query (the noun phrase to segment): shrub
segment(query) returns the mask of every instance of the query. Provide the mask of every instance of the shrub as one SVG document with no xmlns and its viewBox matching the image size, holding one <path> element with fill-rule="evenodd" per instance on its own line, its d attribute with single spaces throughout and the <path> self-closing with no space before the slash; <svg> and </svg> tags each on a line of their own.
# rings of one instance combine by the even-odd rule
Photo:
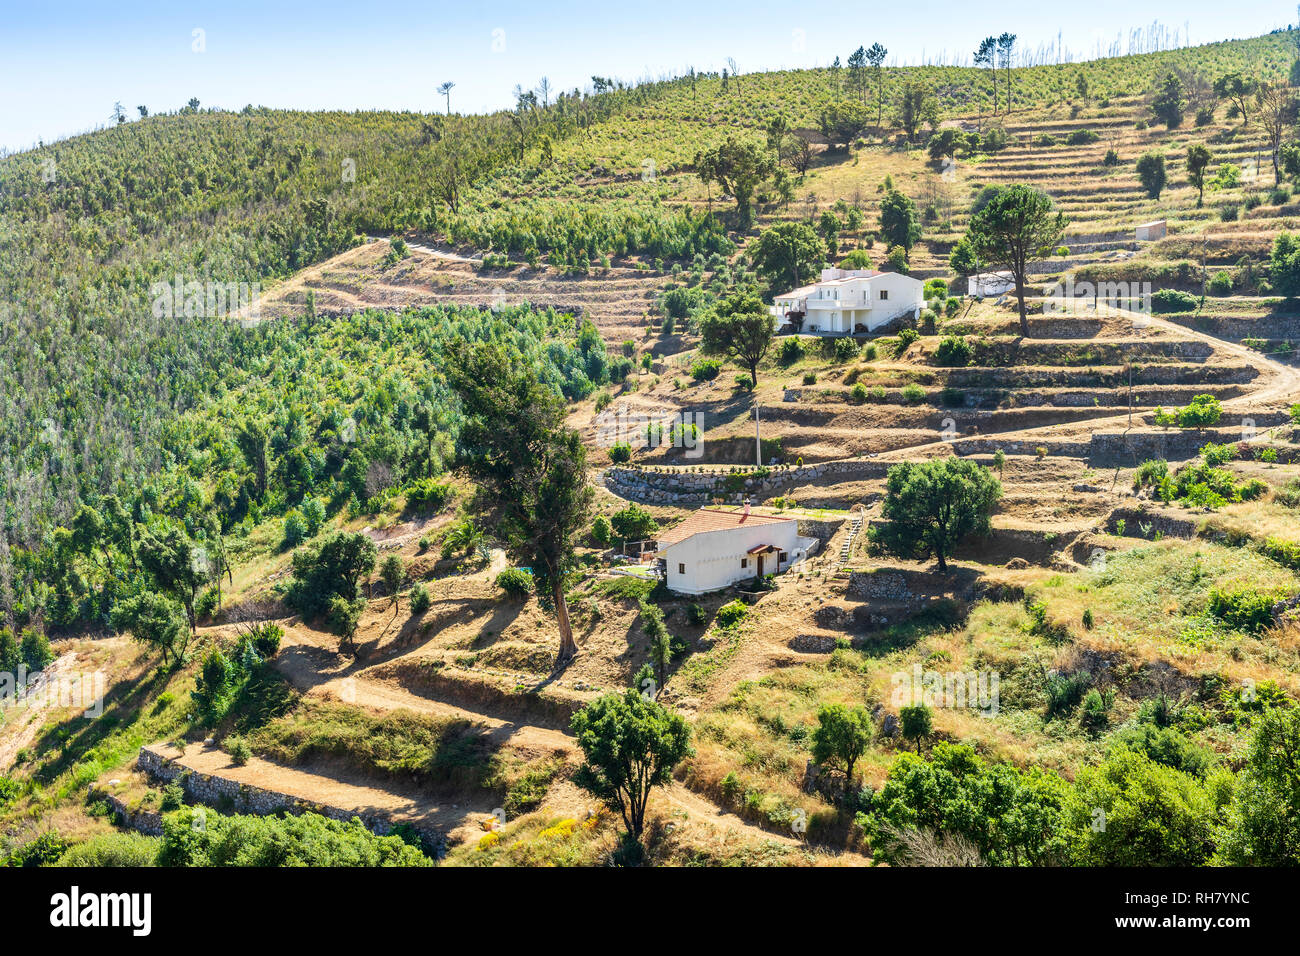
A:
<svg viewBox="0 0 1300 956">
<path fill-rule="evenodd" d="M 612 516 L 611 525 L 617 536 L 625 540 L 644 540 L 652 536 L 658 529 L 658 523 L 648 511 L 635 503 L 630 503 Z"/>
<path fill-rule="evenodd" d="M 294 548 L 308 537 L 308 524 L 301 512 L 296 508 L 289 511 L 285 516 L 282 543 L 282 549 Z"/>
<path fill-rule="evenodd" d="M 280 648 L 284 632 L 282 627 L 274 622 L 264 622 L 254 627 L 251 632 L 252 643 L 258 655 L 264 659 L 272 657 L 277 653 Z"/>
<path fill-rule="evenodd" d="M 1233 286 L 1233 281 L 1231 275 L 1225 271 L 1220 271 L 1215 273 L 1207 284 L 1207 291 L 1212 294 L 1216 295 L 1225 296 L 1231 293 Z"/>
<path fill-rule="evenodd" d="M 346 822 L 329 819 L 313 812 L 281 817 L 204 813 L 204 826 L 197 826 L 197 811 L 186 807 L 166 817 L 158 865 L 178 867 L 215 866 L 268 867 L 313 866 L 431 866 L 429 858 L 398 836 L 376 836 L 357 819 Z"/>
<path fill-rule="evenodd" d="M 608 454 L 612 462 L 618 464 L 622 464 L 628 462 L 632 455 L 632 450 L 630 446 L 627 442 L 616 442 L 610 449 Z"/>
<path fill-rule="evenodd" d="M 1070 145 L 1079 145 L 1090 144 L 1098 141 L 1100 137 L 1095 131 L 1087 128 L 1080 128 L 1072 131 L 1068 136 L 1066 142 Z"/>
<path fill-rule="evenodd" d="M 406 502 L 408 509 L 422 513 L 436 513 L 442 511 L 455 495 L 454 489 L 448 484 L 438 482 L 430 478 L 416 480 L 406 487 Z"/>
<path fill-rule="evenodd" d="M 920 334 L 914 329 L 904 329 L 897 335 L 897 341 L 894 348 L 894 354 L 896 358 L 900 357 L 904 354 L 910 346 L 920 338 Z"/>
<path fill-rule="evenodd" d="M 817 375 L 811 371 L 807 371 L 802 378 L 802 383 L 806 386 L 814 385 L 817 381 Z"/>
<path fill-rule="evenodd" d="M 605 546 L 609 544 L 613 536 L 613 530 L 609 519 L 603 515 L 598 515 L 593 521 L 591 532 L 592 539 L 598 544 Z"/>
<path fill-rule="evenodd" d="M 245 766 L 252 755 L 251 745 L 241 736 L 230 735 L 224 742 L 224 747 L 235 766 Z"/>
<path fill-rule="evenodd" d="M 974 356 L 974 348 L 971 343 L 962 337 L 950 336 L 941 341 L 935 353 L 936 362 L 941 366 L 956 367 L 968 365 Z"/>
<path fill-rule="evenodd" d="M 1151 299 L 1152 310 L 1157 313 L 1172 313 L 1193 311 L 1198 307 L 1198 298 L 1189 292 L 1171 289 L 1161 289 L 1152 294 Z"/>
<path fill-rule="evenodd" d="M 716 621 L 720 627 L 729 628 L 739 624 L 747 618 L 750 608 L 744 603 L 737 599 L 722 606 L 717 612 Z"/>
<path fill-rule="evenodd" d="M 69 848 L 58 861 L 57 865 L 63 867 L 90 868 L 106 868 L 145 867 L 152 866 L 157 855 L 160 840 L 137 833 L 111 832 L 96 835 Z"/>
<path fill-rule="evenodd" d="M 859 382 L 852 387 L 851 396 L 853 401 L 859 403 L 865 403 L 868 399 L 868 390 L 863 383 Z"/>
<path fill-rule="evenodd" d="M 925 399 L 926 395 L 925 389 L 916 383 L 910 383 L 902 389 L 901 394 L 905 401 L 910 404 L 918 404 Z"/>
<path fill-rule="evenodd" d="M 1157 152 L 1149 152 L 1140 157 L 1136 166 L 1138 177 L 1149 197 L 1157 200 L 1167 183 L 1167 177 L 1164 154 Z"/>
<path fill-rule="evenodd" d="M 507 568 L 499 573 L 495 580 L 495 584 L 510 596 L 516 598 L 523 598 L 533 591 L 533 576 L 526 570 L 519 568 Z"/>
<path fill-rule="evenodd" d="M 707 614 L 700 604 L 693 602 L 687 608 L 687 618 L 690 623 L 697 626 L 702 625 L 707 621 Z"/>
<path fill-rule="evenodd" d="M 1118 152 L 1113 148 L 1107 150 L 1103 159 L 1103 166 L 1110 167 L 1114 167 L 1119 165 L 1120 159 Z"/>
<path fill-rule="evenodd" d="M 788 365 L 796 363 L 804 357 L 805 351 L 802 340 L 796 337 L 787 337 L 782 340 L 779 356 L 781 363 Z"/>
<path fill-rule="evenodd" d="M 1176 409 L 1171 413 L 1159 407 L 1155 414 L 1155 422 L 1162 427 L 1176 426 L 1180 428 L 1200 428 L 1216 425 L 1222 414 L 1221 404 L 1215 396 L 1208 394 L 1195 395 L 1189 405 L 1180 409 Z"/>
<path fill-rule="evenodd" d="M 700 359 L 693 364 L 690 371 L 691 376 L 697 381 L 710 381 L 716 379 L 722 369 L 723 361 L 716 359 Z"/>
<path fill-rule="evenodd" d="M 1199 450 L 1207 464 L 1218 467 L 1236 458 L 1237 450 L 1235 446 L 1226 443 L 1208 443 Z"/>
<path fill-rule="evenodd" d="M 411 589 L 409 596 L 410 609 L 413 615 L 423 614 L 430 608 L 432 601 L 430 593 L 427 587 L 422 583 L 416 583 Z"/>
<path fill-rule="evenodd" d="M 1207 611 L 1231 629 L 1251 633 L 1258 633 L 1272 625 L 1272 607 L 1276 600 L 1274 596 L 1260 593 L 1252 588 L 1243 588 L 1230 591 L 1214 588 L 1208 596 Z"/>
</svg>

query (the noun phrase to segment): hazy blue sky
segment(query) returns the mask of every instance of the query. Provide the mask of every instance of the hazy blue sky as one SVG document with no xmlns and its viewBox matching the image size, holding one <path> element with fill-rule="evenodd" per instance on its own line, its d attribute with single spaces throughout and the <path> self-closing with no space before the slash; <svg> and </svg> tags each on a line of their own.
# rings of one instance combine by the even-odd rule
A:
<svg viewBox="0 0 1300 956">
<path fill-rule="evenodd" d="M 1102 0 L 1065 4 L 1020 0 L 987 3 L 932 0 L 877 4 L 803 0 L 799 3 L 681 2 L 462 2 L 248 2 L 191 3 L 0 0 L 0 85 L 7 97 L 0 115 L 0 148 L 19 149 L 103 125 L 117 100 L 135 117 L 137 103 L 156 111 L 174 110 L 195 95 L 206 105 L 237 109 L 248 103 L 275 107 L 427 110 L 444 106 L 435 88 L 444 80 L 453 80 L 452 110 L 479 111 L 508 106 L 515 84 L 531 87 L 545 74 L 557 89 L 586 85 L 593 74 L 631 79 L 694 68 L 718 70 L 733 56 L 742 70 L 823 65 L 864 43 L 882 42 L 902 64 L 945 51 L 966 56 L 981 36 L 1010 29 L 1030 48 L 1062 38 L 1079 55 L 1157 20 L 1198 42 L 1263 33 L 1296 20 L 1295 5 L 1267 0 L 1225 4 L 1220 0 Z M 195 29 L 202 31 L 203 50 L 196 51 Z"/>
</svg>

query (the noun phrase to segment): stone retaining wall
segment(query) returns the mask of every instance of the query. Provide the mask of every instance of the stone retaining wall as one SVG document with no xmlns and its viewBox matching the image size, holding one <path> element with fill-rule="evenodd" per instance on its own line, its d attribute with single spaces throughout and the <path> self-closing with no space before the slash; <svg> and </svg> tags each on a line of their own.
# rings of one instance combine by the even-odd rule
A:
<svg viewBox="0 0 1300 956">
<path fill-rule="evenodd" d="M 738 504 L 745 495 L 764 497 L 826 477 L 833 477 L 840 481 L 860 480 L 883 477 L 887 470 L 887 464 L 864 459 L 847 459 L 799 466 L 778 466 L 769 470 L 767 476 L 746 478 L 740 491 L 727 491 L 727 481 L 732 473 L 725 470 L 696 472 L 687 470 L 610 468 L 605 471 L 605 486 L 622 497 L 642 502 L 664 504 L 694 504 L 707 503 L 718 497 Z"/>
<path fill-rule="evenodd" d="M 147 746 L 142 746 L 138 758 L 138 768 L 153 778 L 167 782 L 178 780 L 187 795 L 196 802 L 214 806 L 229 804 L 232 812 L 259 815 L 269 815 L 285 812 L 297 815 L 306 812 L 313 812 L 336 820 L 347 821 L 357 816 L 368 829 L 381 836 L 391 832 L 393 824 L 386 815 L 360 813 L 354 809 L 339 808 L 239 782 L 213 774 L 197 773 Z M 437 841 L 444 838 L 442 833 L 412 825 L 427 838 Z"/>
</svg>

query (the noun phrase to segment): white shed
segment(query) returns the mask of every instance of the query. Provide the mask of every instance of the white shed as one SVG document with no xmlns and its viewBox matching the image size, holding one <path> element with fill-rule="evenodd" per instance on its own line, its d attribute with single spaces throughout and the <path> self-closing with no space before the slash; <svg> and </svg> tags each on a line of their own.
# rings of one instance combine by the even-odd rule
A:
<svg viewBox="0 0 1300 956">
<path fill-rule="evenodd" d="M 1004 294 L 1015 290 L 1015 281 L 1014 274 L 1009 271 L 998 271 L 977 273 L 968 277 L 968 295 L 976 297 L 985 297 Z"/>
<path fill-rule="evenodd" d="M 818 539 L 799 536 L 796 518 L 754 513 L 747 506 L 740 508 L 704 507 L 658 538 L 658 557 L 663 563 L 666 584 L 670 590 L 687 594 L 699 594 L 721 589 L 742 581 L 781 572 L 806 555 Z"/>
<path fill-rule="evenodd" d="M 1164 220 L 1158 220 L 1136 226 L 1136 239 L 1141 240 L 1155 240 L 1163 238 L 1167 235 L 1167 222 Z"/>
</svg>

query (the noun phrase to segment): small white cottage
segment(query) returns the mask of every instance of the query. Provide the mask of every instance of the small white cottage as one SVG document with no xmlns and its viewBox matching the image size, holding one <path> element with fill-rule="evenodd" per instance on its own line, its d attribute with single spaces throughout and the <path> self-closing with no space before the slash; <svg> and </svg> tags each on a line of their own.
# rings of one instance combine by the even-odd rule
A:
<svg viewBox="0 0 1300 956">
<path fill-rule="evenodd" d="M 1014 274 L 1009 271 L 993 271 L 974 274 L 968 277 L 968 295 L 975 297 L 988 297 L 1007 293 L 1015 290 L 1015 281 Z"/>
<path fill-rule="evenodd" d="M 1142 241 L 1151 241 L 1165 238 L 1167 234 L 1167 220 L 1158 220 L 1138 225 L 1136 228 L 1135 235 L 1136 239 Z"/>
<path fill-rule="evenodd" d="M 742 508 L 704 507 L 657 538 L 658 557 L 668 589 L 685 594 L 699 594 L 721 589 L 739 582 L 781 572 L 806 555 L 818 539 L 799 536 L 796 518 L 755 513 L 746 505 Z"/>
</svg>

